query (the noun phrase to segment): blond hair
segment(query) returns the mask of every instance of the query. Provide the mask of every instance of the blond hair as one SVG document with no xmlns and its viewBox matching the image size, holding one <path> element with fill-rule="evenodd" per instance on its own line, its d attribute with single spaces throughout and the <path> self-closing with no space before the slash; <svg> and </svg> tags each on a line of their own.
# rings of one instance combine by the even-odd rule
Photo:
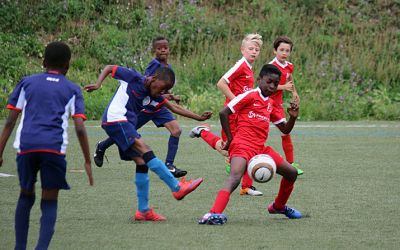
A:
<svg viewBox="0 0 400 250">
<path fill-rule="evenodd" d="M 257 33 L 250 33 L 252 34 L 247 34 L 243 40 L 242 42 L 242 46 L 245 46 L 245 43 L 248 42 L 252 42 L 256 43 L 261 49 L 263 43 L 262 40 L 262 36 Z"/>
</svg>

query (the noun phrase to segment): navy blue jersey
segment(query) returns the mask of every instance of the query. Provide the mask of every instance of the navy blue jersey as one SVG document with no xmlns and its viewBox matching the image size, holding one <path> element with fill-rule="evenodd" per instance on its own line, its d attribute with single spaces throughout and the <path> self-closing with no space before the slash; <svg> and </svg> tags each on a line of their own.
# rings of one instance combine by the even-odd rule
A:
<svg viewBox="0 0 400 250">
<path fill-rule="evenodd" d="M 119 80 L 120 84 L 116 92 L 109 103 L 103 114 L 103 123 L 110 123 L 128 121 L 136 123 L 138 113 L 144 110 L 158 110 L 167 100 L 161 96 L 154 98 L 150 97 L 150 91 L 144 87 L 144 83 L 145 77 L 135 70 L 118 66 L 114 66 L 112 73 L 112 77 Z"/>
<path fill-rule="evenodd" d="M 64 75 L 56 73 L 41 73 L 23 78 L 14 89 L 9 98 L 7 108 L 23 112 L 16 134 L 14 145 L 18 153 L 41 152 L 48 152 L 60 154 L 65 154 L 68 141 L 67 129 L 68 125 L 68 119 L 70 115 L 85 118 L 84 111 L 84 101 L 80 87 L 67 79 Z"/>
<path fill-rule="evenodd" d="M 154 58 L 149 64 L 145 70 L 144 76 L 150 76 L 154 75 L 157 69 L 164 66 L 164 65 L 159 62 L 157 58 Z M 171 65 L 169 64 L 168 63 L 168 68 L 172 69 Z"/>
</svg>

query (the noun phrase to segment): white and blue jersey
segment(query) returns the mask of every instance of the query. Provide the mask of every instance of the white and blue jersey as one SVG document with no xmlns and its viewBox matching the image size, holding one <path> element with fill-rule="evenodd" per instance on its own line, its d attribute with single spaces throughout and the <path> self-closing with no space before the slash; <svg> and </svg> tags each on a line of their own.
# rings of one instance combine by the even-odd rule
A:
<svg viewBox="0 0 400 250">
<path fill-rule="evenodd" d="M 108 105 L 104 112 L 102 120 L 103 124 L 107 124 L 119 122 L 125 122 L 129 121 L 136 124 L 137 120 L 137 115 L 144 110 L 157 110 L 168 101 L 162 96 L 154 98 L 150 97 L 150 91 L 144 87 L 144 83 L 145 77 L 135 70 L 118 66 L 114 66 L 112 72 L 112 77 L 120 81 L 120 85 Z"/>
<path fill-rule="evenodd" d="M 47 152 L 59 154 L 65 154 L 68 141 L 67 129 L 69 116 L 87 118 L 84 114 L 84 101 L 80 87 L 68 79 L 63 75 L 56 72 L 47 72 L 29 76 L 22 79 L 15 88 L 11 94 L 8 101 L 7 108 L 14 110 L 21 111 L 22 115 L 20 121 L 16 134 L 14 146 L 19 154 L 34 152 Z"/>
</svg>

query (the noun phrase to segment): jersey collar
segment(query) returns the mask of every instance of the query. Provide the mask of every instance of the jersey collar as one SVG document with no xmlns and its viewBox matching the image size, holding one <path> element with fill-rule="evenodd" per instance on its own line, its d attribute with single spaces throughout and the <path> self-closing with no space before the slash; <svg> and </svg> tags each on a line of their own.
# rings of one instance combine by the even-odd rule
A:
<svg viewBox="0 0 400 250">
<path fill-rule="evenodd" d="M 286 60 L 284 64 L 282 64 L 276 57 L 272 60 L 275 61 L 280 67 L 284 68 L 288 66 L 288 62 Z"/>
<path fill-rule="evenodd" d="M 252 69 L 252 65 L 249 63 L 245 57 L 242 57 L 242 61 L 243 59 L 251 70 Z"/>
<path fill-rule="evenodd" d="M 269 98 L 269 96 L 266 97 L 264 96 L 263 95 L 260 88 L 258 86 L 256 89 L 258 92 L 261 98 L 265 101 L 267 101 Z"/>
</svg>

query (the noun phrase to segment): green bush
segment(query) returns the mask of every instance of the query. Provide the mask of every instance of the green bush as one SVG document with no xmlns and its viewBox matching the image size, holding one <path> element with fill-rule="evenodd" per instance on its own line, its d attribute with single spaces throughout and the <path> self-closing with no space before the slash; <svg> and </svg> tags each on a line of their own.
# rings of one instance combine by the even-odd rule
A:
<svg viewBox="0 0 400 250">
<path fill-rule="evenodd" d="M 257 32 L 263 36 L 264 45 L 258 60 L 254 64 L 255 76 L 261 66 L 273 58 L 272 41 L 279 35 L 288 35 L 295 43 L 290 60 L 295 64 L 294 80 L 301 97 L 301 120 L 339 120 L 378 119 L 399 120 L 400 72 L 398 68 L 400 60 L 400 18 L 400 3 L 396 1 L 353 1 L 347 0 L 243 1 L 226 0 L 212 1 L 145 1 L 141 0 L 127 1 L 107 1 L 103 0 L 85 1 L 72 0 L 64 1 L 39 0 L 31 1 L 23 0 L 15 1 L 0 1 L 0 102 L 4 106 L 10 92 L 24 75 L 40 72 L 44 46 L 52 40 L 66 41 L 71 47 L 73 52 L 70 71 L 68 77 L 82 86 L 94 82 L 105 64 L 118 64 L 129 67 L 133 67 L 142 72 L 153 56 L 151 52 L 151 42 L 154 37 L 163 35 L 169 38 L 171 49 L 170 59 L 177 76 L 177 84 L 173 90 L 183 98 L 183 105 L 197 112 L 211 110 L 217 113 L 222 106 L 224 98 L 216 87 L 217 80 L 240 58 L 240 43 L 246 33 Z M 116 87 L 117 81 L 109 80 L 102 90 L 91 94 L 85 93 L 87 114 L 90 119 L 99 119 Z M 291 95 L 285 94 L 285 102 L 289 101 Z M 4 118 L 7 113 L 2 109 L 0 116 Z"/>
</svg>

